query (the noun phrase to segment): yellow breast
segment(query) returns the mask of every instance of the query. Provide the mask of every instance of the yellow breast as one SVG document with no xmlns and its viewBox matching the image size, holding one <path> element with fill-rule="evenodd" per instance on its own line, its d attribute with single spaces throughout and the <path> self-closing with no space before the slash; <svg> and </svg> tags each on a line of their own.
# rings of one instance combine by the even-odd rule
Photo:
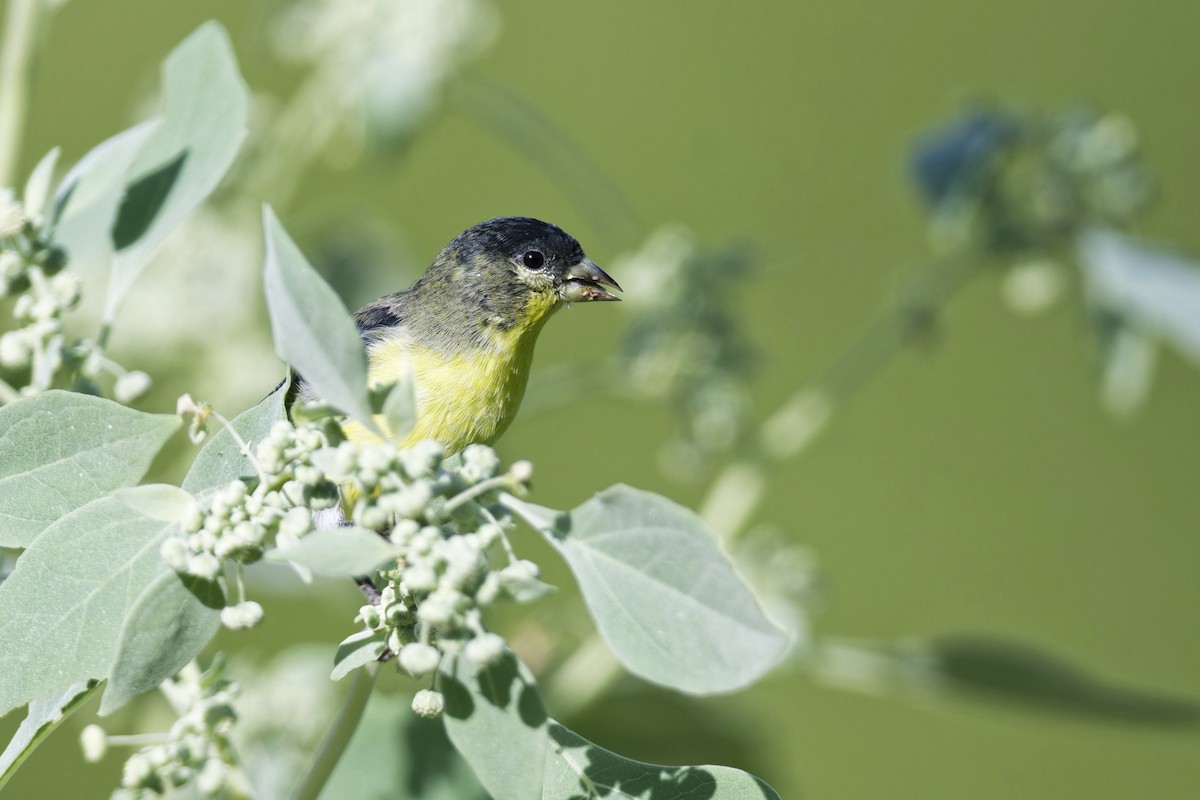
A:
<svg viewBox="0 0 1200 800">
<path fill-rule="evenodd" d="M 512 327 L 505 331 L 493 330 L 488 333 L 489 346 L 474 346 L 452 354 L 440 353 L 421 346 L 401 329 L 373 344 L 369 352 L 369 381 L 373 386 L 392 383 L 409 373 L 413 376 L 417 406 L 417 420 L 413 430 L 399 446 L 407 447 L 426 439 L 433 439 L 442 444 L 448 454 L 457 453 L 471 443 L 490 444 L 506 430 L 516 413 L 526 388 L 537 335 L 552 309 L 552 305 L 539 314 L 530 315 L 529 324 Z M 345 433 L 353 440 L 376 440 L 360 423 L 348 422 Z M 386 422 L 376 419 L 382 430 L 387 431 Z"/>
</svg>

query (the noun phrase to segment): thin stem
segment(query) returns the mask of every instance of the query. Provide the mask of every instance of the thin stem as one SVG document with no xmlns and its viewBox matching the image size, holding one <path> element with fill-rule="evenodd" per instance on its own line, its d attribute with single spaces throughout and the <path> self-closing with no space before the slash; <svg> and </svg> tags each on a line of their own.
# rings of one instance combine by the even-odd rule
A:
<svg viewBox="0 0 1200 800">
<path fill-rule="evenodd" d="M 44 4 L 39 0 L 9 0 L 3 41 L 0 45 L 0 186 L 14 186 L 24 126 L 30 77 L 30 68 L 35 49 L 36 32 L 39 14 Z"/>
<path fill-rule="evenodd" d="M 293 800 L 316 800 L 348 745 L 364 712 L 378 674 L 378 664 L 369 664 L 354 671 L 349 690 L 337 715 L 319 746 L 307 771 L 292 795 Z"/>
</svg>

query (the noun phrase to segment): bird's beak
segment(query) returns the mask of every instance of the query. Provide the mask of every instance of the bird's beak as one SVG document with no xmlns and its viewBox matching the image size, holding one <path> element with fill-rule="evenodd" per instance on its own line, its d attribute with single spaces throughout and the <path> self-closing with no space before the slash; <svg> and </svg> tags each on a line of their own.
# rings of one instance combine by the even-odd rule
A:
<svg viewBox="0 0 1200 800">
<path fill-rule="evenodd" d="M 587 257 L 579 263 L 565 270 L 562 276 L 563 280 L 558 292 L 561 299 L 568 303 L 590 301 L 619 301 L 620 299 L 602 288 L 607 287 L 621 291 L 621 286 Z"/>
</svg>

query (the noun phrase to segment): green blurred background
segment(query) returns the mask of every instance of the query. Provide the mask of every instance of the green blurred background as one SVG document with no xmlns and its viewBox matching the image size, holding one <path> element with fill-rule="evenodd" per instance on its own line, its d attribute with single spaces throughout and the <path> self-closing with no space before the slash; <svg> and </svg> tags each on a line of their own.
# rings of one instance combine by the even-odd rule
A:
<svg viewBox="0 0 1200 800">
<path fill-rule="evenodd" d="M 1083 100 L 1136 121 L 1162 191 L 1138 233 L 1200 253 L 1200 158 L 1199 52 L 1193 42 L 1200 11 L 1195 3 L 986 2 L 687 4 L 611 1 L 603 3 L 500 3 L 498 39 L 466 72 L 524 97 L 624 193 L 642 228 L 622 242 L 618 222 L 589 213 L 568 177 L 548 173 L 451 103 L 399 153 L 374 153 L 308 170 L 280 214 L 310 255 L 381 220 L 397 252 L 423 264 L 456 232 L 490 215 L 521 214 L 551 219 L 576 235 L 605 267 L 660 223 L 683 222 L 711 246 L 746 241 L 760 266 L 728 300 L 761 350 L 751 394 L 761 415 L 772 411 L 840 352 L 930 252 L 925 216 L 906 175 L 912 137 L 981 96 L 1037 111 Z M 895 641 L 957 633 L 984 634 L 1043 648 L 1115 682 L 1200 699 L 1195 470 L 1200 372 L 1175 354 L 1164 354 L 1150 400 L 1135 418 L 1116 421 L 1101 408 L 1086 316 L 1076 290 L 1046 316 L 1019 318 L 1001 301 L 999 273 L 978 279 L 948 306 L 932 346 L 899 355 L 803 456 L 776 469 L 756 518 L 809 548 L 820 567 L 824 593 L 813 635 Z M 572 722 L 580 733 L 631 758 L 727 764 L 753 770 L 786 798 L 1188 798 L 1200 796 L 1197 728 L 1122 722 L 970 697 L 915 693 L 878 696 L 828 687 L 798 668 L 785 668 L 742 695 L 681 702 L 636 684 L 619 684 L 612 701 Z M 164 54 L 206 18 L 227 26 L 250 88 L 285 95 L 301 73 L 274 60 L 265 44 L 272 5 L 241 0 L 200 3 L 75 1 L 55 13 L 37 73 L 20 175 L 57 144 L 67 164 L 144 113 Z M 519 418 L 499 447 L 506 459 L 529 458 L 537 466 L 536 501 L 565 508 L 616 481 L 652 488 L 695 506 L 704 486 L 664 480 L 655 461 L 672 409 L 645 402 L 598 396 Z M 320 597 L 270 601 L 262 636 L 222 634 L 222 646 L 277 650 L 302 639 L 332 643 L 345 634 L 359 602 L 346 586 Z M 119 760 L 77 767 L 76 743 L 68 732 L 41 749 L 7 789 L 12 797 L 106 797 Z M 626 318 L 608 306 L 562 313 L 542 336 L 529 399 L 553 365 L 601 358 L 617 348 Z M 207 376 L 233 413 L 270 389 L 278 373 L 255 369 Z M 410 274 L 331 275 L 354 305 L 407 284 Z M 184 291 L 155 297 L 136 293 L 124 309 L 189 303 Z M 132 347 L 118 320 L 112 343 L 118 361 L 139 369 Z M 557 585 L 571 584 L 552 556 L 524 538 Z M 232 297 L 266 330 L 260 296 Z M 571 625 L 585 626 L 567 597 L 558 599 Z M 256 287 L 257 261 L 242 264 Z"/>
</svg>

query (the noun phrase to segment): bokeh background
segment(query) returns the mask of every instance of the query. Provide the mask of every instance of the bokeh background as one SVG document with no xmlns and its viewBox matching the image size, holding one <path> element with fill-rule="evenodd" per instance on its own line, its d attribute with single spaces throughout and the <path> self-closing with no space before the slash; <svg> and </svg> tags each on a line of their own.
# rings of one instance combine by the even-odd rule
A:
<svg viewBox="0 0 1200 800">
<path fill-rule="evenodd" d="M 630 289 L 665 290 L 619 267 L 662 224 L 683 224 L 702 246 L 749 259 L 752 268 L 713 290 L 756 353 L 744 391 L 761 421 L 826 369 L 931 258 L 929 219 L 908 171 L 913 138 L 976 101 L 1037 113 L 1080 103 L 1133 120 L 1157 192 L 1136 233 L 1187 252 L 1200 253 L 1200 115 L 1195 3 L 976 2 L 844 3 L 441 3 L 443 16 L 465 13 L 476 37 L 413 123 L 377 118 L 362 125 L 328 93 L 290 128 L 277 123 L 314 69 L 304 21 L 280 22 L 288 6 L 252 1 L 73 3 L 58 8 L 45 31 L 22 153 L 22 178 L 50 146 L 62 145 L 65 164 L 150 111 L 160 59 L 203 20 L 215 18 L 228 28 L 247 83 L 260 97 L 237 197 L 217 196 L 226 216 L 245 212 L 247 236 L 182 231 L 128 301 L 111 340 L 114 357 L 159 379 L 144 408 L 167 410 L 182 390 L 205 396 L 231 415 L 259 399 L 277 380 L 258 283 L 257 204 L 267 201 L 352 306 L 404 286 L 448 239 L 477 220 L 508 213 L 556 221 Z M 756 772 L 786 798 L 1188 798 L 1200 795 L 1200 734 L 1186 698 L 1200 699 L 1200 541 L 1196 538 L 1200 370 L 1166 349 L 1147 400 L 1133 415 L 1113 416 L 1100 400 L 1098 354 L 1076 273 L 1064 268 L 1062 299 L 1041 315 L 1017 314 L 1005 301 L 1003 269 L 984 270 L 940 309 L 919 347 L 904 347 L 836 412 L 808 449 L 772 467 L 748 527 L 774 530 L 780 553 L 805 548 L 804 634 L 797 659 L 743 694 L 686 701 L 626 679 L 568 722 L 583 735 L 624 755 L 650 761 L 730 764 Z M 696 507 L 728 454 L 684 480 L 661 469 L 679 408 L 599 381 L 572 392 L 560 379 L 619 351 L 638 304 L 581 308 L 560 314 L 543 334 L 525 411 L 499 446 L 503 456 L 534 461 L 537 502 L 567 508 L 615 481 L 651 488 Z M 1081 670 L 1053 692 L 1054 681 L 1004 693 L 1004 667 L 983 691 L 897 677 L 863 656 L 830 665 L 814 655 L 837 642 L 911 643 L 953 635 L 1037 649 Z M 268 621 L 256 634 L 223 635 L 218 644 L 259 663 L 299 642 L 334 643 L 348 632 L 359 601 L 346 585 L 307 595 L 273 590 L 264 578 Z M 12 797 L 107 797 L 120 759 L 83 766 L 69 731 L 40 749 L 7 789 Z M 518 543 L 564 591 L 530 619 L 501 622 L 536 651 L 540 632 L 569 644 L 589 632 L 563 567 L 530 537 Z M 246 174 L 324 124 L 337 128 L 309 157 L 285 157 L 252 181 Z M 316 29 L 335 37 L 338 3 L 306 6 L 330 17 Z M 1150 697 L 1179 699 L 1174 713 L 1138 713 Z M 370 55 L 350 26 L 349 51 Z M 369 82 L 379 77 L 352 69 L 341 77 Z M 1078 674 L 1096 691 L 1080 700 Z"/>
</svg>

